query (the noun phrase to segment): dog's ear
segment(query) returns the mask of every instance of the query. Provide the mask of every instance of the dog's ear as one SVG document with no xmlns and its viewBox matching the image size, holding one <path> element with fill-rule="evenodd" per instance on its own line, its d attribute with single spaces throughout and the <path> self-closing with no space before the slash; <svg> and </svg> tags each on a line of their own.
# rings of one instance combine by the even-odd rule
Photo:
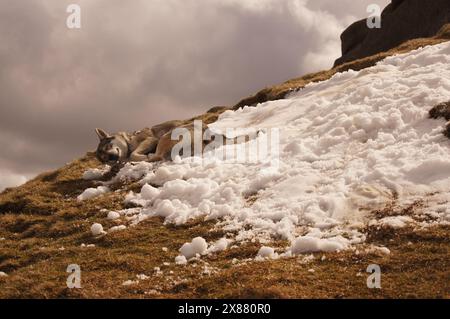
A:
<svg viewBox="0 0 450 319">
<path fill-rule="evenodd" d="M 109 137 L 109 134 L 103 130 L 98 128 L 95 129 L 97 135 L 101 141 L 102 140 L 105 139 Z"/>
</svg>

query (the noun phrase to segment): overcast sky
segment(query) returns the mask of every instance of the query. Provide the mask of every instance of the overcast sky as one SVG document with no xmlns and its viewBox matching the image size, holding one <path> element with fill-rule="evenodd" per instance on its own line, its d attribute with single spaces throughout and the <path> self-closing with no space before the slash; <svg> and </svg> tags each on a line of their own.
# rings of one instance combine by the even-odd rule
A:
<svg viewBox="0 0 450 319">
<path fill-rule="evenodd" d="M 217 105 L 230 105 L 262 88 L 313 71 L 329 68 L 340 54 L 339 34 L 352 22 L 367 16 L 366 7 L 374 2 L 384 8 L 389 0 L 86 0 L 1 0 L 0 8 L 0 189 L 19 184 L 38 173 L 55 168 L 94 149 L 97 143 L 93 128 L 101 127 L 109 131 L 135 130 L 167 120 L 187 118 Z M 67 6 L 73 2 L 81 6 L 81 29 L 67 29 Z"/>
</svg>

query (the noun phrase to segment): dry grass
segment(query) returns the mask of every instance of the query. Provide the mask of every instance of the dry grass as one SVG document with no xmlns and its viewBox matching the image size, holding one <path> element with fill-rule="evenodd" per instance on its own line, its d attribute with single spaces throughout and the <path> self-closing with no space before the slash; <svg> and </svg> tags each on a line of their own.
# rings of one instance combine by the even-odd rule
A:
<svg viewBox="0 0 450 319">
<path fill-rule="evenodd" d="M 0 277 L 0 298 L 323 298 L 407 298 L 414 297 L 449 298 L 450 226 L 438 226 L 423 230 L 407 228 L 400 230 L 369 228 L 367 243 L 390 247 L 391 255 L 364 252 L 364 245 L 358 254 L 353 251 L 315 255 L 315 259 L 304 265 L 302 257 L 261 262 L 244 260 L 256 257 L 260 244 L 251 243 L 203 258 L 186 266 L 175 266 L 173 261 L 179 247 L 184 243 L 199 235 L 210 241 L 220 238 L 225 235 L 210 222 L 194 221 L 179 227 L 164 225 L 161 219 L 156 218 L 145 221 L 135 227 L 99 238 L 92 237 L 88 228 L 95 222 L 101 222 L 107 229 L 117 223 L 106 219 L 102 209 L 121 209 L 126 191 L 136 189 L 136 185 L 128 185 L 104 196 L 79 203 L 75 197 L 88 187 L 95 186 L 94 182 L 84 181 L 81 177 L 85 169 L 100 166 L 90 152 L 84 157 L 54 172 L 46 173 L 18 188 L 7 190 L 0 195 L 0 270 L 7 273 L 9 277 Z M 336 73 L 351 69 L 359 70 L 373 65 L 387 56 L 450 40 L 450 28 L 448 24 L 436 38 L 410 41 L 388 52 L 345 64 L 330 70 L 304 76 L 263 90 L 237 104 L 234 108 L 282 98 L 291 91 L 300 89 L 309 83 L 326 80 Z M 374 263 L 380 265 L 383 271 L 381 291 L 366 288 L 367 266 Z M 82 270 L 82 289 L 67 289 L 66 284 L 68 264 L 79 264 Z M 208 123 L 213 122 L 227 107 L 217 107 L 194 119 L 201 119 Z M 135 280 L 137 274 L 146 274 L 150 278 L 129 286 L 121 285 L 125 280 Z M 283 250 L 289 243 L 281 241 L 270 244 Z M 393 213 L 388 208 L 377 213 L 386 216 Z M 155 272 L 154 267 L 160 267 L 165 275 L 161 276 Z M 81 244 L 95 244 L 95 248 L 82 248 Z M 205 261 L 211 272 L 204 275 Z M 248 196 L 249 206 L 255 198 Z M 233 259 L 241 260 L 233 265 Z"/>
<path fill-rule="evenodd" d="M 417 297 L 448 298 L 450 290 L 448 285 L 450 260 L 449 227 L 440 226 L 425 230 L 404 229 L 395 231 L 387 228 L 367 229 L 369 243 L 390 247 L 391 255 L 364 252 L 364 246 L 357 248 L 362 251 L 358 254 L 353 251 L 315 255 L 315 259 L 307 264 L 302 263 L 302 257 L 261 262 L 244 260 L 256 257 L 260 244 L 255 243 L 242 244 L 239 248 L 208 256 L 186 266 L 177 266 L 173 262 L 179 248 L 184 243 L 199 235 L 211 242 L 225 235 L 210 222 L 194 221 L 179 227 L 164 225 L 162 219 L 153 218 L 125 231 L 109 234 L 101 238 L 94 238 L 88 231 L 93 222 L 100 222 L 106 227 L 115 226 L 115 222 L 107 221 L 101 208 L 120 209 L 126 192 L 136 185 L 127 185 L 124 190 L 80 203 L 75 198 L 87 187 L 95 185 L 80 178 L 86 168 L 99 166 L 91 153 L 86 156 L 55 172 L 44 174 L 20 188 L 10 189 L 0 195 L 0 238 L 6 238 L 1 241 L 0 270 L 10 275 L 0 278 L 0 298 L 324 298 L 402 298 Z M 381 265 L 383 273 L 381 291 L 366 288 L 367 266 L 373 263 Z M 82 289 L 68 289 L 65 284 L 68 274 L 65 270 L 69 264 L 79 264 L 82 270 Z M 150 278 L 130 286 L 122 286 L 123 281 L 136 280 L 137 274 L 147 274 Z M 282 250 L 289 244 L 284 241 L 275 241 L 271 245 Z M 155 273 L 154 267 L 160 267 L 164 274 L 160 276 Z M 80 244 L 95 244 L 95 248 L 83 248 Z M 390 211 L 386 209 L 378 213 L 388 217 Z M 211 274 L 203 274 L 206 263 Z M 233 265 L 233 259 L 241 260 Z"/>
</svg>

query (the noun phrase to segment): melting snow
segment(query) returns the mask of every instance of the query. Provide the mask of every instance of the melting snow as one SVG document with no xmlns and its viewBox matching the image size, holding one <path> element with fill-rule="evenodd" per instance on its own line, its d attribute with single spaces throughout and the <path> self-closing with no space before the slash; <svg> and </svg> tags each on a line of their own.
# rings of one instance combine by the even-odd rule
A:
<svg viewBox="0 0 450 319">
<path fill-rule="evenodd" d="M 444 43 L 388 58 L 375 66 L 358 72 L 352 71 L 337 74 L 327 81 L 312 84 L 284 99 L 223 113 L 217 122 L 209 126 L 216 131 L 225 131 L 229 128 L 280 128 L 280 151 L 269 154 L 268 160 L 262 163 L 227 163 L 217 159 L 208 161 L 204 166 L 198 158 L 179 159 L 157 166 L 151 163 L 127 164 L 111 182 L 119 180 L 140 180 L 142 187 L 141 192 L 128 194 L 126 200 L 142 207 L 118 212 L 134 224 L 153 216 L 165 217 L 166 223 L 183 224 L 192 219 L 216 220 L 227 236 L 237 242 L 258 240 L 263 243 L 275 238 L 287 239 L 292 243 L 285 255 L 324 251 L 337 251 L 365 241 L 365 236 L 360 229 L 372 218 L 368 213 L 394 200 L 400 205 L 416 198 L 426 198 L 427 194 L 439 194 L 439 199 L 426 201 L 424 209 L 434 213 L 436 222 L 448 223 L 450 211 L 445 207 L 450 199 L 450 141 L 441 134 L 446 121 L 428 119 L 428 112 L 434 105 L 450 99 L 450 43 Z M 206 241 L 200 237 L 182 246 L 175 263 L 183 264 L 192 257 L 208 252 Z M 401 227 L 414 221 L 405 217 L 390 217 L 382 220 L 382 224 Z M 80 196 L 85 199 L 107 190 L 88 190 Z M 258 255 L 265 257 L 274 254 L 270 248 L 263 247 Z M 210 252 L 228 248 L 228 242 L 221 241 Z M 260 134 L 258 139 L 264 138 L 266 134 Z"/>
<path fill-rule="evenodd" d="M 187 264 L 187 260 L 185 256 L 179 255 L 181 256 L 177 256 L 175 259 L 175 263 L 178 265 L 183 265 Z"/>
<path fill-rule="evenodd" d="M 266 258 L 273 258 L 275 256 L 275 252 L 273 248 L 264 246 L 262 247 L 261 247 L 257 254 L 259 257 Z"/>
<path fill-rule="evenodd" d="M 96 223 L 91 226 L 91 232 L 93 236 L 97 236 L 105 234 L 105 232 L 102 225 L 98 223 Z"/>
<path fill-rule="evenodd" d="M 198 237 L 193 239 L 191 243 L 185 243 L 179 250 L 182 256 L 183 256 L 188 260 L 199 255 L 203 255 L 206 251 L 208 246 L 206 240 L 200 237 Z"/>
<path fill-rule="evenodd" d="M 110 220 L 115 220 L 120 218 L 121 217 L 120 213 L 112 211 L 111 211 L 109 212 L 108 213 L 107 218 Z"/>
<path fill-rule="evenodd" d="M 85 180 L 96 180 L 102 178 L 105 174 L 109 172 L 111 168 L 109 165 L 105 165 L 102 169 L 98 169 L 96 168 L 87 170 L 83 175 L 82 178 Z"/>
<path fill-rule="evenodd" d="M 378 224 L 380 224 L 384 226 L 388 226 L 394 228 L 401 228 L 405 227 L 410 223 L 414 221 L 411 217 L 407 216 L 394 216 L 390 217 L 385 217 L 378 221 Z"/>
<path fill-rule="evenodd" d="M 94 198 L 109 192 L 109 188 L 104 186 L 100 186 L 96 188 L 89 188 L 85 190 L 82 194 L 77 197 L 78 201 L 82 201 Z"/>
</svg>

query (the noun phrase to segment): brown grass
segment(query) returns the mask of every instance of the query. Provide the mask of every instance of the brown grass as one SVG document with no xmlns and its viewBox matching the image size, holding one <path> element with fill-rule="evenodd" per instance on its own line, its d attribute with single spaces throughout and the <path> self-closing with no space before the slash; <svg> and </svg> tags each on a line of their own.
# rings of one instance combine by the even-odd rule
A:
<svg viewBox="0 0 450 319">
<path fill-rule="evenodd" d="M 303 257 L 259 262 L 245 260 L 254 258 L 261 244 L 248 242 L 235 249 L 208 256 L 186 266 L 176 266 L 173 262 L 180 245 L 200 235 L 212 241 L 225 235 L 210 222 L 194 221 L 179 227 L 164 225 L 161 219 L 153 218 L 125 231 L 94 239 L 89 230 L 93 222 L 101 222 L 107 229 L 117 223 L 106 219 L 102 209 L 122 209 L 125 193 L 138 187 L 132 184 L 101 197 L 79 203 L 75 197 L 88 187 L 95 186 L 95 182 L 85 181 L 80 177 L 85 170 L 100 165 L 92 153 L 53 172 L 43 174 L 22 186 L 0 193 L 0 270 L 7 273 L 9 277 L 0 277 L 0 298 L 387 298 L 449 298 L 450 226 L 437 226 L 422 230 L 407 228 L 400 230 L 385 228 L 367 228 L 368 244 L 388 246 L 392 253 L 388 255 L 365 251 L 363 246 L 358 247 L 359 253 L 352 251 L 316 255 L 309 264 L 302 263 Z M 372 66 L 389 55 L 406 52 L 427 45 L 436 44 L 450 39 L 450 25 L 446 25 L 435 38 L 412 40 L 388 52 L 348 63 L 330 70 L 307 75 L 263 90 L 235 105 L 232 109 L 285 97 L 287 93 L 300 89 L 309 83 L 328 79 L 336 73 L 352 69 L 357 70 Z M 381 291 L 366 288 L 367 266 L 374 263 L 380 265 L 383 273 Z M 80 264 L 82 272 L 82 289 L 70 289 L 66 288 L 67 268 L 68 264 Z M 217 107 L 195 118 L 212 123 L 228 107 Z M 130 286 L 121 285 L 125 280 L 135 280 L 137 274 L 147 274 L 150 278 Z M 381 217 L 398 213 L 389 208 L 375 213 Z M 271 245 L 283 250 L 289 243 L 275 240 Z M 160 267 L 165 275 L 158 276 L 154 267 Z M 206 265 L 212 269 L 210 274 L 202 273 Z M 91 248 L 82 248 L 81 244 L 96 244 Z M 255 200 L 254 196 L 248 196 L 249 206 Z M 232 259 L 240 260 L 236 265 Z"/>
<path fill-rule="evenodd" d="M 440 226 L 425 230 L 376 228 L 367 229 L 369 243 L 388 247 L 393 253 L 386 255 L 363 251 L 365 246 L 359 247 L 360 252 L 349 251 L 340 253 L 316 254 L 313 261 L 307 264 L 302 263 L 302 257 L 261 262 L 245 260 L 254 258 L 261 244 L 247 243 L 238 248 L 211 255 L 186 266 L 178 266 L 173 263 L 180 245 L 200 235 L 210 242 L 223 237 L 225 233 L 214 228 L 214 223 L 198 220 L 179 227 L 164 225 L 161 218 L 153 218 L 125 231 L 94 239 L 89 230 L 93 222 L 101 222 L 107 229 L 117 222 L 107 221 L 101 208 L 120 209 L 126 192 L 135 186 L 129 185 L 119 192 L 80 203 L 75 198 L 87 187 L 95 185 L 80 178 L 87 168 L 99 166 L 92 153 L 82 158 L 54 172 L 43 174 L 21 187 L 8 190 L 0 195 L 0 238 L 6 238 L 0 242 L 0 270 L 10 275 L 0 278 L 0 298 L 405 298 L 416 297 L 449 298 L 449 285 L 450 247 L 449 243 L 450 227 Z M 383 270 L 381 291 L 366 288 L 367 267 L 371 263 L 379 264 Z M 79 264 L 82 271 L 82 289 L 68 289 L 65 284 L 68 275 L 66 271 L 68 264 Z M 136 280 L 137 274 L 147 274 L 150 278 L 130 286 L 122 286 L 123 281 Z M 289 244 L 284 241 L 275 241 L 271 245 L 283 251 Z M 154 267 L 160 267 L 165 275 L 157 276 Z M 389 216 L 390 212 L 385 208 L 379 217 Z M 210 274 L 203 274 L 206 265 L 213 270 Z M 84 244 L 96 244 L 91 248 L 80 247 Z M 240 261 L 233 265 L 233 259 Z"/>
</svg>

